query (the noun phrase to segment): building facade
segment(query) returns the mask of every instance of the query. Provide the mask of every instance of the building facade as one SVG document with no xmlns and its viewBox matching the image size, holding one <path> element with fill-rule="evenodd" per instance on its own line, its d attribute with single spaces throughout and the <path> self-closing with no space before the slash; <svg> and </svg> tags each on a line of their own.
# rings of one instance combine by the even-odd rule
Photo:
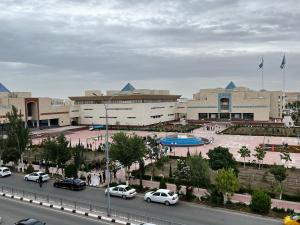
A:
<svg viewBox="0 0 300 225">
<path fill-rule="evenodd" d="M 70 97 L 74 104 L 72 106 L 70 112 L 70 116 L 72 123 L 83 124 L 81 125 L 102 124 L 100 125 L 106 124 L 106 112 L 105 107 L 107 107 L 108 117 L 108 123 L 111 125 L 144 126 L 164 122 L 176 120 L 175 112 L 176 112 L 177 101 L 180 97 L 180 95 L 172 95 L 166 90 L 135 89 L 131 84 L 127 84 L 121 91 L 107 91 L 107 95 L 102 95 L 100 91 L 86 91 L 84 96 L 80 96 Z"/>
<path fill-rule="evenodd" d="M 255 91 L 244 87 L 238 87 L 231 81 L 225 88 L 207 89 L 201 89 L 198 93 L 194 94 L 193 99 L 187 102 L 187 120 L 233 120 L 268 121 L 278 121 L 282 119 L 283 101 L 283 93 L 280 91 L 267 91 L 263 90 L 259 91 Z"/>
<path fill-rule="evenodd" d="M 32 97 L 31 92 L 10 92 L 5 86 L 0 83 L 0 123 L 3 124 L 7 123 L 7 113 L 11 111 L 12 106 L 15 106 L 21 114 L 23 119 L 25 123 L 28 127 L 42 127 L 59 126 L 63 126 L 70 125 L 70 118 L 69 114 L 70 106 L 70 102 L 60 99 L 54 99 L 46 97 Z"/>
</svg>

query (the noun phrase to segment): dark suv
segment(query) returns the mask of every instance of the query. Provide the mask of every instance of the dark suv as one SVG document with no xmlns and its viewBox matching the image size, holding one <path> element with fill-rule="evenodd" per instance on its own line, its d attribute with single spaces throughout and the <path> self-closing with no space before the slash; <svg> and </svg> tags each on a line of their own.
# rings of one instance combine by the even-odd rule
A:
<svg viewBox="0 0 300 225">
<path fill-rule="evenodd" d="M 74 178 L 64 178 L 66 179 L 59 180 L 54 182 L 54 187 L 60 188 L 64 188 L 74 190 L 83 190 L 86 186 L 86 182 L 81 180 L 82 179 Z"/>
</svg>

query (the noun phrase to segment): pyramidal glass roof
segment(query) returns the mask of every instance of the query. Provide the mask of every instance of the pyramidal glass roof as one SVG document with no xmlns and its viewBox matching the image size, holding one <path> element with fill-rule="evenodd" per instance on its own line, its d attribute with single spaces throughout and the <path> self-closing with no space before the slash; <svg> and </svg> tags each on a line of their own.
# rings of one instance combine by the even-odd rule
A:
<svg viewBox="0 0 300 225">
<path fill-rule="evenodd" d="M 123 88 L 121 91 L 133 91 L 136 89 L 129 83 L 127 83 Z"/>
<path fill-rule="evenodd" d="M 226 87 L 225 89 L 235 89 L 236 88 L 236 84 L 235 86 L 234 82 L 231 81 Z"/>
<path fill-rule="evenodd" d="M 4 85 L 0 82 L 0 92 L 10 92 Z"/>
</svg>

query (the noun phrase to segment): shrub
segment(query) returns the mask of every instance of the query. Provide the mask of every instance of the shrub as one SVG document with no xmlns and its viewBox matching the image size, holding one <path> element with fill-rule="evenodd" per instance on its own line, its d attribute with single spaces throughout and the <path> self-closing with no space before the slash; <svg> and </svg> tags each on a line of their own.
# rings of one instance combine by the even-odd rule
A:
<svg viewBox="0 0 300 225">
<path fill-rule="evenodd" d="M 80 177 L 80 179 L 85 181 L 86 179 L 86 177 L 85 176 L 81 174 Z"/>
<path fill-rule="evenodd" d="M 268 213 L 271 207 L 271 197 L 266 193 L 262 191 L 254 191 L 252 195 L 252 197 L 250 205 L 251 210 L 255 212 L 262 213 Z"/>
<path fill-rule="evenodd" d="M 217 191 L 216 189 L 213 189 L 211 193 L 210 192 L 209 200 L 211 204 L 219 206 L 217 205 L 223 205 L 224 201 L 224 197 L 222 193 Z"/>
<path fill-rule="evenodd" d="M 78 172 L 75 165 L 73 164 L 69 164 L 71 165 L 67 165 L 65 168 L 65 177 L 72 177 L 76 178 L 78 177 L 77 172 Z"/>
<path fill-rule="evenodd" d="M 165 178 L 161 179 L 159 186 L 160 189 L 166 189 L 167 187 L 165 179 L 163 179 Z"/>
<path fill-rule="evenodd" d="M 28 173 L 33 173 L 34 171 L 34 167 L 30 164 L 29 164 L 26 170 L 26 173 L 30 174 Z"/>
</svg>

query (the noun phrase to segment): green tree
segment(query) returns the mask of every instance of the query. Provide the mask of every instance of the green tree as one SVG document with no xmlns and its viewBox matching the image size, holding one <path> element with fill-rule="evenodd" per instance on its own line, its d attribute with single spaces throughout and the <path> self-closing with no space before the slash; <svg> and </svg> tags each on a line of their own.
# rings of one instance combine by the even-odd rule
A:
<svg viewBox="0 0 300 225">
<path fill-rule="evenodd" d="M 43 145 L 43 151 L 42 155 L 46 162 L 46 171 L 50 170 L 49 169 L 49 162 L 56 162 L 57 154 L 58 147 L 57 146 L 56 140 L 51 138 L 48 135 L 47 139 L 43 140 L 42 147 Z"/>
<path fill-rule="evenodd" d="M 17 163 L 17 161 L 18 161 L 20 157 L 20 153 L 16 148 L 8 147 L 3 151 L 2 155 L 2 159 L 4 164 L 11 162 Z"/>
<path fill-rule="evenodd" d="M 225 148 L 220 146 L 210 150 L 209 151 L 207 154 L 209 158 L 209 163 L 210 167 L 214 170 L 225 169 L 233 168 L 236 173 L 238 172 L 237 163 L 232 154 L 230 153 L 228 148 Z"/>
<path fill-rule="evenodd" d="M 125 167 L 126 173 L 126 179 L 128 182 L 129 172 L 130 166 L 135 162 L 137 162 L 143 158 L 145 154 L 145 146 L 144 142 L 142 138 L 135 135 L 131 137 L 127 135 L 123 132 L 115 133 L 112 137 L 113 141 L 110 147 L 110 156 L 113 161 L 118 161 Z"/>
<path fill-rule="evenodd" d="M 166 182 L 164 178 L 163 178 L 160 180 L 159 189 L 166 189 L 167 187 L 167 186 Z"/>
<path fill-rule="evenodd" d="M 246 158 L 247 156 L 247 158 L 251 156 L 251 152 L 246 146 L 242 146 L 242 147 L 238 152 L 244 160 L 244 167 L 245 169 L 245 164 Z"/>
<path fill-rule="evenodd" d="M 190 170 L 190 177 L 189 175 L 191 185 L 194 187 L 201 188 L 199 187 L 205 188 L 209 187 L 210 183 L 210 171 L 209 166 L 207 161 L 201 157 L 196 155 L 194 156 L 190 156 L 190 157 L 186 159 L 186 163 Z"/>
<path fill-rule="evenodd" d="M 11 156 L 19 157 L 14 159 L 12 158 L 14 162 L 15 162 L 20 159 L 23 166 L 23 154 L 27 147 L 30 142 L 30 132 L 28 128 L 26 128 L 22 118 L 21 110 L 18 114 L 18 111 L 16 107 L 12 105 L 12 110 L 6 114 L 7 119 L 8 117 L 7 134 L 7 146 L 13 148 L 14 148 L 19 152 L 18 154 L 10 155 Z"/>
<path fill-rule="evenodd" d="M 151 164 L 151 180 L 153 180 L 155 168 L 155 164 L 154 162 L 158 161 L 160 158 L 160 149 L 159 147 L 156 139 L 149 136 L 146 139 L 146 158 L 149 159 L 150 159 Z"/>
<path fill-rule="evenodd" d="M 230 196 L 235 192 L 239 190 L 239 181 L 233 169 L 231 168 L 229 169 L 221 169 L 218 173 L 215 179 L 215 183 L 217 191 L 222 193 L 224 197 L 224 202 L 225 204 L 227 200 L 230 200 Z"/>
<path fill-rule="evenodd" d="M 67 141 L 66 137 L 62 134 L 61 134 L 56 138 L 57 146 L 57 156 L 56 161 L 59 168 L 63 168 L 66 162 L 71 159 L 71 152 L 69 148 L 68 147 L 69 142 Z"/>
<path fill-rule="evenodd" d="M 289 161 L 292 161 L 290 155 L 290 154 L 287 147 L 284 147 L 281 152 L 280 155 L 281 160 L 284 160 L 285 162 L 285 167 L 286 165 Z"/>
<path fill-rule="evenodd" d="M 78 171 L 75 165 L 74 164 L 70 164 L 66 166 L 65 169 L 65 177 L 72 178 L 77 178 L 78 176 Z"/>
<path fill-rule="evenodd" d="M 254 191 L 252 194 L 252 196 L 250 206 L 251 210 L 255 212 L 262 213 L 268 213 L 271 207 L 271 200 L 270 196 L 266 193 L 262 191 Z"/>
<path fill-rule="evenodd" d="M 258 162 L 259 168 L 259 170 L 262 164 L 263 164 L 263 160 L 265 157 L 266 153 L 265 148 L 264 150 L 263 148 L 259 146 L 255 148 L 256 153 L 252 155 L 255 157 L 256 157 Z"/>
<path fill-rule="evenodd" d="M 77 170 L 78 171 L 83 163 L 84 163 L 83 151 L 84 149 L 83 144 L 82 146 L 79 142 L 72 150 L 72 152 L 74 164 Z"/>
<path fill-rule="evenodd" d="M 279 184 L 280 192 L 280 200 L 282 199 L 283 185 L 283 181 L 287 178 L 288 174 L 287 176 L 287 171 L 285 167 L 281 165 L 275 165 L 270 169 L 270 173 L 273 174 L 273 175 L 275 179 Z"/>
</svg>

